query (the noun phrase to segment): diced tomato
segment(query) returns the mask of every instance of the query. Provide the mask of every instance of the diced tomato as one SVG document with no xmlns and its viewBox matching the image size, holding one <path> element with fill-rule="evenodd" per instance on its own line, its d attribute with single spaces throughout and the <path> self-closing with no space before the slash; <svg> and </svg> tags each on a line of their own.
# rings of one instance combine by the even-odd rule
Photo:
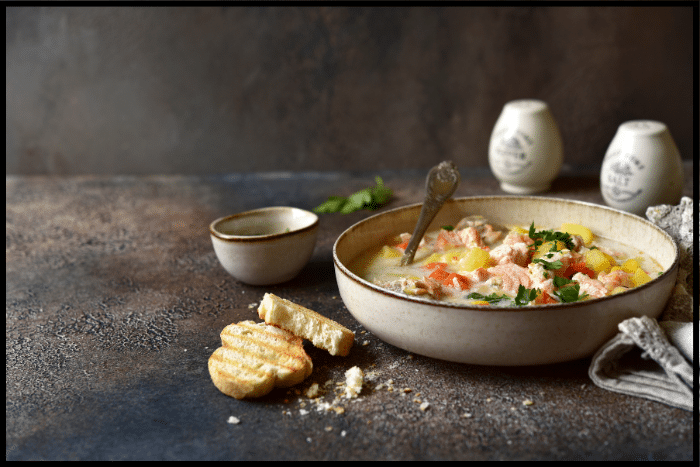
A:
<svg viewBox="0 0 700 467">
<path fill-rule="evenodd" d="M 441 268 L 437 268 L 427 277 L 429 277 L 441 282 L 445 280 L 449 275 L 450 277 L 450 273 Z"/>
<path fill-rule="evenodd" d="M 432 262 L 425 265 L 424 266 L 425 268 L 430 269 L 435 269 L 435 268 L 439 269 L 443 269 L 447 267 L 447 263 L 441 262 Z"/>
<path fill-rule="evenodd" d="M 538 296 L 535 300 L 536 305 L 537 304 L 548 304 L 559 303 L 558 301 L 546 292 L 542 292 L 542 294 Z"/>
<path fill-rule="evenodd" d="M 592 279 L 596 277 L 596 273 L 591 269 L 587 267 L 585 262 L 580 262 L 578 263 L 573 263 L 569 265 L 564 274 L 565 277 L 570 278 L 578 272 L 588 275 Z"/>
<path fill-rule="evenodd" d="M 396 248 L 399 248 L 405 250 L 407 248 L 409 241 L 410 240 L 406 240 L 406 241 L 397 245 L 396 244 Z"/>
</svg>

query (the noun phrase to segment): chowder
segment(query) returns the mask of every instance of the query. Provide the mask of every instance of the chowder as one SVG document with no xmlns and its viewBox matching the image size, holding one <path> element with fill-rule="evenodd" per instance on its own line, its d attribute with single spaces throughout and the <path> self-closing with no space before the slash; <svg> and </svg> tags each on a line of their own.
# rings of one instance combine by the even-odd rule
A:
<svg viewBox="0 0 700 467">
<path fill-rule="evenodd" d="M 388 239 L 380 245 L 364 252 L 350 264 L 350 269 L 363 279 L 388 290 L 428 299 L 461 304 L 506 307 L 577 302 L 621 293 L 650 281 L 662 273 L 663 268 L 644 253 L 621 243 L 595 235 L 585 226 L 569 223 L 553 228 L 513 225 L 506 227 L 495 226 L 482 216 L 470 216 L 462 219 L 455 226 L 449 225 L 427 233 L 419 244 L 413 264 L 401 267 L 400 261 L 412 234 L 406 233 Z"/>
</svg>

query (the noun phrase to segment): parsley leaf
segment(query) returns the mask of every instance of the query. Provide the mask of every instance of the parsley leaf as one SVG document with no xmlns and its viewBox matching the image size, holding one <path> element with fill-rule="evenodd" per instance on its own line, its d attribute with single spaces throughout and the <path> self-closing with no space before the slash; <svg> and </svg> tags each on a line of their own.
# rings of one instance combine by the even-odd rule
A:
<svg viewBox="0 0 700 467">
<path fill-rule="evenodd" d="M 521 285 L 520 285 L 516 296 L 514 300 L 515 306 L 523 306 L 528 305 L 530 301 L 534 300 L 539 292 L 539 289 L 528 289 Z"/>
<path fill-rule="evenodd" d="M 544 269 L 547 270 L 556 270 L 560 269 L 564 266 L 563 265 L 562 261 L 558 260 L 549 262 L 542 259 L 535 259 L 531 262 L 534 263 L 538 263 L 543 264 Z"/>
<path fill-rule="evenodd" d="M 546 242 L 553 241 L 560 241 L 564 243 L 568 249 L 573 250 L 574 248 L 574 244 L 571 235 L 567 233 L 549 230 L 536 231 L 533 221 L 529 229 L 528 235 L 535 242 L 532 246 L 533 249 L 537 249 L 541 245 Z M 549 251 L 558 251 L 554 247 Z"/>
<path fill-rule="evenodd" d="M 510 300 L 510 297 L 504 294 L 500 296 L 494 293 L 487 296 L 477 293 L 471 293 L 466 297 L 469 299 L 479 300 L 486 301 L 490 303 L 494 303 L 503 300 Z"/>
<path fill-rule="evenodd" d="M 588 296 L 587 292 L 580 295 L 579 296 L 580 288 L 579 284 L 563 287 L 553 293 L 563 302 L 567 303 L 579 301 L 584 299 Z"/>
<path fill-rule="evenodd" d="M 446 226 L 442 226 L 441 229 L 448 231 L 453 231 L 455 227 L 451 225 L 444 225 Z"/>
<path fill-rule="evenodd" d="M 312 210 L 317 213 L 337 213 L 346 214 L 363 209 L 376 210 L 388 201 L 393 194 L 391 189 L 385 186 L 380 176 L 375 177 L 376 186 L 366 188 L 352 194 L 348 198 L 337 196 L 331 196 L 324 202 Z"/>
<path fill-rule="evenodd" d="M 556 276 L 553 279 L 553 281 L 554 285 L 559 288 L 571 283 L 575 282 L 571 280 L 564 277 Z"/>
</svg>

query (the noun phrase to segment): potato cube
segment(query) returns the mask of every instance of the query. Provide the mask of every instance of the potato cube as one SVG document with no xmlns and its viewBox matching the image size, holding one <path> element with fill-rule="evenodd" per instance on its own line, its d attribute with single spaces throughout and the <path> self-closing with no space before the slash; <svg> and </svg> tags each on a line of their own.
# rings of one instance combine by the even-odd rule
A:
<svg viewBox="0 0 700 467">
<path fill-rule="evenodd" d="M 640 268 L 640 266 L 636 260 L 634 259 L 627 259 L 622 265 L 622 269 L 626 272 L 633 274 L 636 270 Z"/>
<path fill-rule="evenodd" d="M 645 272 L 640 268 L 636 269 L 632 277 L 632 281 L 635 287 L 637 287 L 651 281 L 651 277 Z"/>
<path fill-rule="evenodd" d="M 590 229 L 584 226 L 576 224 L 570 223 L 565 223 L 560 226 L 560 231 L 565 232 L 571 235 L 577 235 L 581 236 L 586 246 L 590 246 L 594 238 L 594 236 Z"/>
<path fill-rule="evenodd" d="M 473 271 L 479 268 L 488 268 L 490 261 L 490 256 L 488 252 L 476 247 L 470 249 L 465 255 L 459 263 L 459 269 L 463 271 Z"/>
<path fill-rule="evenodd" d="M 401 257 L 402 255 L 397 248 L 391 247 L 387 245 L 384 245 L 380 251 L 379 255 L 384 258 L 394 258 Z"/>
<path fill-rule="evenodd" d="M 585 261 L 587 266 L 598 274 L 602 272 L 608 273 L 613 265 L 610 261 L 608 255 L 597 249 L 586 251 L 585 256 Z"/>
</svg>

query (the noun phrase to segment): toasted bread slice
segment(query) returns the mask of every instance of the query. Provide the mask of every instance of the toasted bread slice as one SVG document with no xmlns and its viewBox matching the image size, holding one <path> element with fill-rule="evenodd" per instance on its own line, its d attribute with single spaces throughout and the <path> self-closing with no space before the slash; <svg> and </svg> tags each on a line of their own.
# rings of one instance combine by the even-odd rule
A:
<svg viewBox="0 0 700 467">
<path fill-rule="evenodd" d="M 209 359 L 208 366 L 212 380 L 217 388 L 225 394 L 238 399 L 259 397 L 268 393 L 275 387 L 288 387 L 299 383 L 312 373 L 312 361 L 303 348 L 302 339 L 281 329 L 250 321 L 245 321 L 225 327 L 221 334 L 223 346 L 217 349 Z"/>
<path fill-rule="evenodd" d="M 258 309 L 259 317 L 268 323 L 288 331 L 297 336 L 310 340 L 314 346 L 327 350 L 332 355 L 347 356 L 354 341 L 354 333 L 340 324 L 306 308 L 272 294 L 266 293 Z"/>
</svg>

